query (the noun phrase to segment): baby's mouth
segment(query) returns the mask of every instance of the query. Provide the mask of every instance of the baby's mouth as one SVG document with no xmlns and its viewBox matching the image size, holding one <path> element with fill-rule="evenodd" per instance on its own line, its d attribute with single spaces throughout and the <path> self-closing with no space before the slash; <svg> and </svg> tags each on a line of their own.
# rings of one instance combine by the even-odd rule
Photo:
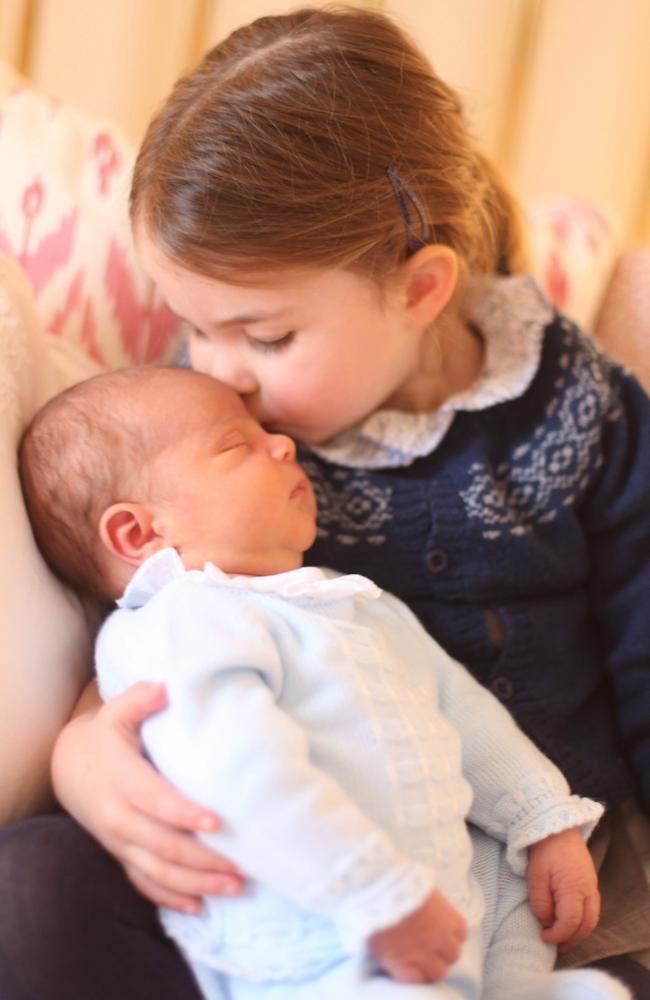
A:
<svg viewBox="0 0 650 1000">
<path fill-rule="evenodd" d="M 292 490 L 290 494 L 290 499 L 295 499 L 306 494 L 308 490 L 308 484 L 307 480 L 304 476 Z"/>
</svg>

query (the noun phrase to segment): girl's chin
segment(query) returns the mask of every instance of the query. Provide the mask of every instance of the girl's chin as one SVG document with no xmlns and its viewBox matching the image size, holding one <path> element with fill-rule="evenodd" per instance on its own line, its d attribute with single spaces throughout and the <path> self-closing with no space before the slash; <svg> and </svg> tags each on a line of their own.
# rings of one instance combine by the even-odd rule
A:
<svg viewBox="0 0 650 1000">
<path fill-rule="evenodd" d="M 338 435 L 340 430 L 326 431 L 310 428 L 300 428 L 293 426 L 276 427 L 276 432 L 288 435 L 297 442 L 309 446 L 315 446 L 324 445 Z"/>
<path fill-rule="evenodd" d="M 331 429 L 305 426 L 280 420 L 261 417 L 251 411 L 254 418 L 258 420 L 267 432 L 287 435 L 297 442 L 308 446 L 325 444 L 344 430 L 346 428 L 335 428 Z"/>
</svg>

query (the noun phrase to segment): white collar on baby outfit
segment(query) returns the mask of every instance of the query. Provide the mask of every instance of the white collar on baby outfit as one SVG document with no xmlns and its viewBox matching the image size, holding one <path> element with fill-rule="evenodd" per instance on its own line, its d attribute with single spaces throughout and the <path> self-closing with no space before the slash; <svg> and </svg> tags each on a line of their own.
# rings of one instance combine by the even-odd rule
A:
<svg viewBox="0 0 650 1000">
<path fill-rule="evenodd" d="M 120 609 L 132 610 L 142 607 L 157 593 L 169 584 L 184 576 L 233 589 L 263 593 L 289 598 L 311 596 L 336 600 L 348 597 L 378 598 L 382 592 L 375 584 L 363 576 L 352 574 L 342 575 L 315 567 L 304 567 L 280 574 L 265 576 L 228 576 L 211 562 L 205 562 L 203 570 L 186 570 L 176 550 L 168 546 L 151 556 L 138 568 L 117 604 Z"/>
<path fill-rule="evenodd" d="M 377 411 L 355 426 L 341 433 L 322 445 L 310 448 L 314 453 L 334 463 L 353 468 L 379 468 L 405 466 L 434 450 L 447 432 L 457 410 L 476 411 L 521 396 L 531 383 L 539 367 L 544 330 L 554 315 L 553 307 L 546 301 L 533 279 L 528 274 L 508 277 L 475 277 L 467 280 L 461 307 L 463 318 L 481 333 L 485 346 L 485 361 L 480 375 L 469 388 L 450 397 L 435 412 L 415 413 L 386 409 Z"/>
</svg>

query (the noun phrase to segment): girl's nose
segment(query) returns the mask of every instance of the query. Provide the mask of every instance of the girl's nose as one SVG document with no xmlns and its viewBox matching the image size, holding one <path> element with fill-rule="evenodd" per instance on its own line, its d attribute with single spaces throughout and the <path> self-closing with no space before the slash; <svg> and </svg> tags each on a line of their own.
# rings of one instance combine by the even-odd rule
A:
<svg viewBox="0 0 650 1000">
<path fill-rule="evenodd" d="M 276 461 L 294 461 L 296 453 L 296 446 L 292 439 L 286 435 L 282 434 L 269 434 L 268 438 L 270 454 Z"/>
</svg>

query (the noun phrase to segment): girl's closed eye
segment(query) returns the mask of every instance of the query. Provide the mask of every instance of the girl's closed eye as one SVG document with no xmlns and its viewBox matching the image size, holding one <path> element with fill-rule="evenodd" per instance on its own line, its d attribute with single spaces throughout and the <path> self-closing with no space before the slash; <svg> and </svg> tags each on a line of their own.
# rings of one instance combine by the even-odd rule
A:
<svg viewBox="0 0 650 1000">
<path fill-rule="evenodd" d="M 249 337 L 249 342 L 253 349 L 262 353 L 271 353 L 282 350 L 289 346 L 295 339 L 297 331 L 293 330 L 277 338 L 270 340 L 265 340 Z"/>
<path fill-rule="evenodd" d="M 198 340 L 210 340 L 209 335 L 200 329 L 192 325 L 189 325 L 188 330 L 189 336 L 194 338 Z"/>
</svg>

